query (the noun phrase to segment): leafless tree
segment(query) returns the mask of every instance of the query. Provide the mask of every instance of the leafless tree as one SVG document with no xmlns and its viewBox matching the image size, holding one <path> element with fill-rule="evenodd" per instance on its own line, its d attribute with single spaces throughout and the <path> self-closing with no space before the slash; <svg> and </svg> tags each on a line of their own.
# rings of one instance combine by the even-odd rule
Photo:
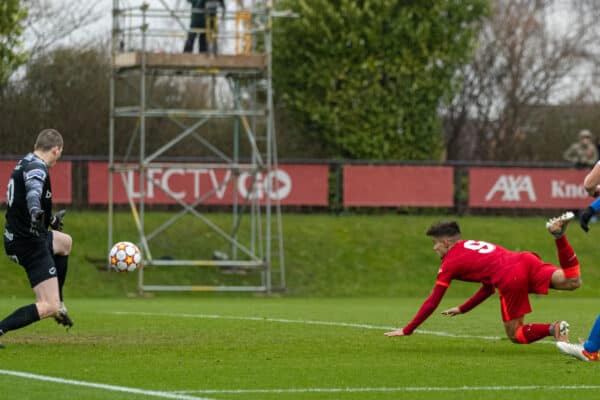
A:
<svg viewBox="0 0 600 400">
<path fill-rule="evenodd" d="M 28 0 L 26 4 L 28 9 L 28 15 L 25 26 L 25 46 L 31 59 L 46 51 L 67 38 L 74 32 L 95 22 L 104 16 L 105 10 L 101 10 L 97 1 L 64 0 Z M 93 42 L 99 38 L 95 36 L 83 41 Z"/>
<path fill-rule="evenodd" d="M 594 0 L 495 0 L 493 4 L 491 13 L 483 26 L 472 61 L 459 72 L 460 91 L 445 110 L 445 135 L 448 159 L 485 160 L 516 160 L 537 158 L 531 137 L 540 138 L 539 106 L 590 99 L 594 92 L 595 81 L 584 81 L 570 87 L 570 92 L 565 92 L 565 82 L 571 81 L 584 71 L 586 76 L 593 76 L 597 65 L 598 35 L 597 21 L 600 10 L 600 3 Z"/>
</svg>

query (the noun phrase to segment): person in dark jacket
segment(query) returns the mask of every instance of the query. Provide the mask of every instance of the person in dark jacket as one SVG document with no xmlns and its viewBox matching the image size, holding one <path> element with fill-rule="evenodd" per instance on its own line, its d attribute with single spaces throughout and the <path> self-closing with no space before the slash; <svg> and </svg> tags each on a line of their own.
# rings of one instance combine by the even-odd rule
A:
<svg viewBox="0 0 600 400">
<path fill-rule="evenodd" d="M 191 3 L 192 9 L 190 27 L 184 47 L 184 52 L 192 52 L 196 36 L 198 36 L 198 48 L 200 53 L 206 53 L 208 50 L 208 43 L 212 44 L 212 52 L 216 54 L 217 50 L 216 40 L 217 22 L 217 11 L 219 7 L 225 10 L 224 0 L 187 0 Z"/>
</svg>

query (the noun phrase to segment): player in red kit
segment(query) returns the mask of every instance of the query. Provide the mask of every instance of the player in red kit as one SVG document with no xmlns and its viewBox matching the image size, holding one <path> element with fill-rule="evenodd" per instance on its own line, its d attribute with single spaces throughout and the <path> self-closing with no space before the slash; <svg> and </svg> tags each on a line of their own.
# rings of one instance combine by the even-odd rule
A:
<svg viewBox="0 0 600 400">
<path fill-rule="evenodd" d="M 482 283 L 481 287 L 474 295 L 459 306 L 443 311 L 443 315 L 454 316 L 468 312 L 481 303 L 498 290 L 500 299 L 501 313 L 507 336 L 515 343 L 525 344 L 534 342 L 547 336 L 554 336 L 557 341 L 568 341 L 568 323 L 564 321 L 542 324 L 536 323 L 524 324 L 524 316 L 532 311 L 529 301 L 528 293 L 547 294 L 550 287 L 557 290 L 574 290 L 581 286 L 579 262 L 565 235 L 567 224 L 575 217 L 573 213 L 569 212 L 556 218 L 550 219 L 546 226 L 555 239 L 560 267 L 544 262 L 533 252 L 514 252 L 492 243 L 474 240 L 461 240 L 459 225 L 454 221 L 435 224 L 428 229 L 427 235 L 433 238 L 433 248 L 442 260 L 434 288 L 413 319 L 403 328 L 384 334 L 388 336 L 408 336 L 433 313 L 453 280 Z"/>
</svg>

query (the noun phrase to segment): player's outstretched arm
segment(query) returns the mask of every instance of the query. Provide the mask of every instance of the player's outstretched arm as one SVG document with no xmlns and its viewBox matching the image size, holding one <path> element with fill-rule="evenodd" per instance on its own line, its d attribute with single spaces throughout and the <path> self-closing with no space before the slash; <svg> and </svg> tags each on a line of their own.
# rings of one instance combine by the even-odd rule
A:
<svg viewBox="0 0 600 400">
<path fill-rule="evenodd" d="M 483 284 L 480 288 L 472 297 L 468 299 L 461 305 L 457 307 L 460 311 L 463 314 L 468 312 L 480 304 L 488 298 L 495 293 L 495 288 L 491 285 Z"/>
<path fill-rule="evenodd" d="M 384 333 L 384 335 L 389 337 L 396 336 L 405 336 L 403 329 L 402 328 L 393 331 Z"/>
<path fill-rule="evenodd" d="M 404 328 L 385 333 L 386 336 L 407 336 L 412 334 L 416 328 L 426 320 L 435 310 L 439 304 L 447 288 L 447 286 L 436 284 L 430 296 L 424 301 L 419 310 L 411 322 L 407 324 Z"/>
<path fill-rule="evenodd" d="M 459 307 L 455 307 L 448 309 L 441 312 L 442 315 L 447 315 L 452 317 L 457 315 L 462 314 L 462 313 Z"/>
</svg>

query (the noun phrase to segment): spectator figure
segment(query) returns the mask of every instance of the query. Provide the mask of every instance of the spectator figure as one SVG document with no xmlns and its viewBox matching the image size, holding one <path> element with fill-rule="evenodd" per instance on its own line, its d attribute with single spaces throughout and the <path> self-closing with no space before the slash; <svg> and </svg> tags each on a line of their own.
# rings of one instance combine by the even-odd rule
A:
<svg viewBox="0 0 600 400">
<path fill-rule="evenodd" d="M 244 0 L 237 0 L 237 10 L 235 14 L 235 54 L 249 54 L 251 49 L 252 43 L 251 27 L 252 23 L 252 17 L 251 10 L 244 5 Z"/>
<path fill-rule="evenodd" d="M 592 136 L 589 130 L 582 130 L 579 134 L 579 141 L 574 143 L 564 152 L 563 157 L 564 159 L 573 163 L 578 168 L 592 168 L 598 160 L 598 150 L 592 140 Z"/>
<path fill-rule="evenodd" d="M 217 19 L 217 11 L 220 6 L 223 10 L 223 14 L 225 9 L 224 0 L 187 0 L 191 3 L 192 9 L 190 27 L 184 47 L 184 52 L 192 52 L 196 36 L 198 36 L 198 43 L 199 53 L 206 53 L 208 50 L 208 45 L 210 42 L 212 55 L 217 53 L 217 40 L 216 33 L 218 28 Z"/>
</svg>

